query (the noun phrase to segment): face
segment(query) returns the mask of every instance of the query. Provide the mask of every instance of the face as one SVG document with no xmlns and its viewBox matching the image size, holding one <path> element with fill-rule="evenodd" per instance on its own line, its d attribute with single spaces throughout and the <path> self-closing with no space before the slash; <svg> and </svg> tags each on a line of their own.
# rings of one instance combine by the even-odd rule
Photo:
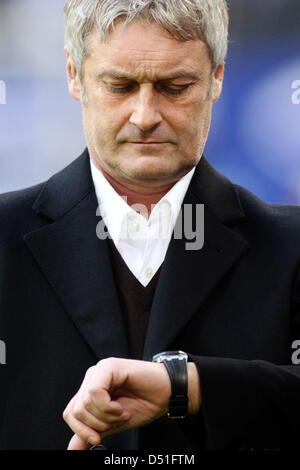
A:
<svg viewBox="0 0 300 470">
<path fill-rule="evenodd" d="M 101 42 L 96 31 L 90 38 L 89 53 L 85 60 L 83 70 L 83 82 L 88 104 L 82 104 L 84 128 L 90 155 L 96 166 L 107 173 L 118 182 L 129 187 L 138 187 L 152 190 L 177 181 L 198 163 L 205 145 L 210 125 L 212 105 L 221 93 L 224 65 L 220 65 L 213 77 L 210 57 L 205 44 L 201 40 L 185 41 L 178 41 L 156 23 L 147 26 L 140 23 L 131 23 L 127 25 L 119 21 L 106 42 Z M 76 69 L 72 71 L 70 55 L 67 50 L 67 67 L 70 92 L 75 99 L 81 99 L 80 82 Z"/>
</svg>

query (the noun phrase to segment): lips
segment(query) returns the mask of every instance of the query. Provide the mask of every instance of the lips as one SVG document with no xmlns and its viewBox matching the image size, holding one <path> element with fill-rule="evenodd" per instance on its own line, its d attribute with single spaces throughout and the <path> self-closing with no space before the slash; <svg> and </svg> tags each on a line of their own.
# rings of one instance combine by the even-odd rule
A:
<svg viewBox="0 0 300 470">
<path fill-rule="evenodd" d="M 131 142 L 129 143 L 144 145 L 162 144 L 165 144 L 169 142 L 163 142 L 165 141 L 161 142 L 160 141 L 156 142 L 158 141 L 148 142 L 142 142 L 139 141 L 135 142 Z"/>
</svg>

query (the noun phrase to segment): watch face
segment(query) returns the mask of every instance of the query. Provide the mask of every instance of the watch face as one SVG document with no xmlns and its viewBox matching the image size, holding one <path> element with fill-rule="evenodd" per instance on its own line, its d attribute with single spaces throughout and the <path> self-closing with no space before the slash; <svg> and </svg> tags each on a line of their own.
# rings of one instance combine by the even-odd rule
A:
<svg viewBox="0 0 300 470">
<path fill-rule="evenodd" d="M 155 362 L 161 362 L 164 360 L 171 360 L 175 358 L 188 360 L 188 356 L 185 352 L 178 350 L 176 351 L 167 351 L 159 353 L 153 356 L 152 361 Z"/>
</svg>

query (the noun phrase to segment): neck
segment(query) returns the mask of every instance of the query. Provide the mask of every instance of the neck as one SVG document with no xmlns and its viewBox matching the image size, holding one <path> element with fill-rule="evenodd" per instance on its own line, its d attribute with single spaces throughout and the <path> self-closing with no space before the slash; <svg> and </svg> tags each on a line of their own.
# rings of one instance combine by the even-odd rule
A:
<svg viewBox="0 0 300 470">
<path fill-rule="evenodd" d="M 145 194 L 141 193 L 138 189 L 134 188 L 134 189 L 128 187 L 118 182 L 113 178 L 104 170 L 98 166 L 99 169 L 103 174 L 111 185 L 119 195 L 123 197 L 126 196 L 126 201 L 128 205 L 138 212 L 147 219 L 150 217 L 151 212 L 155 206 L 164 195 L 174 186 L 175 182 L 174 182 L 152 192 Z"/>
</svg>

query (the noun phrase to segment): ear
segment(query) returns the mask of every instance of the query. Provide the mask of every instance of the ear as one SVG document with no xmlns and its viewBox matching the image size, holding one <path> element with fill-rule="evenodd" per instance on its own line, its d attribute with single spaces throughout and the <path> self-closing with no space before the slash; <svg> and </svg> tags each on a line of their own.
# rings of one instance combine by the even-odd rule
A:
<svg viewBox="0 0 300 470">
<path fill-rule="evenodd" d="M 78 75 L 76 67 L 71 57 L 70 52 L 68 46 L 65 46 L 66 56 L 66 68 L 68 84 L 69 91 L 72 97 L 76 100 L 81 100 L 81 84 L 80 79 Z"/>
<path fill-rule="evenodd" d="M 218 100 L 221 94 L 222 90 L 223 80 L 224 78 L 225 64 L 223 61 L 217 68 L 214 77 L 213 89 L 212 100 L 214 102 Z"/>
</svg>

